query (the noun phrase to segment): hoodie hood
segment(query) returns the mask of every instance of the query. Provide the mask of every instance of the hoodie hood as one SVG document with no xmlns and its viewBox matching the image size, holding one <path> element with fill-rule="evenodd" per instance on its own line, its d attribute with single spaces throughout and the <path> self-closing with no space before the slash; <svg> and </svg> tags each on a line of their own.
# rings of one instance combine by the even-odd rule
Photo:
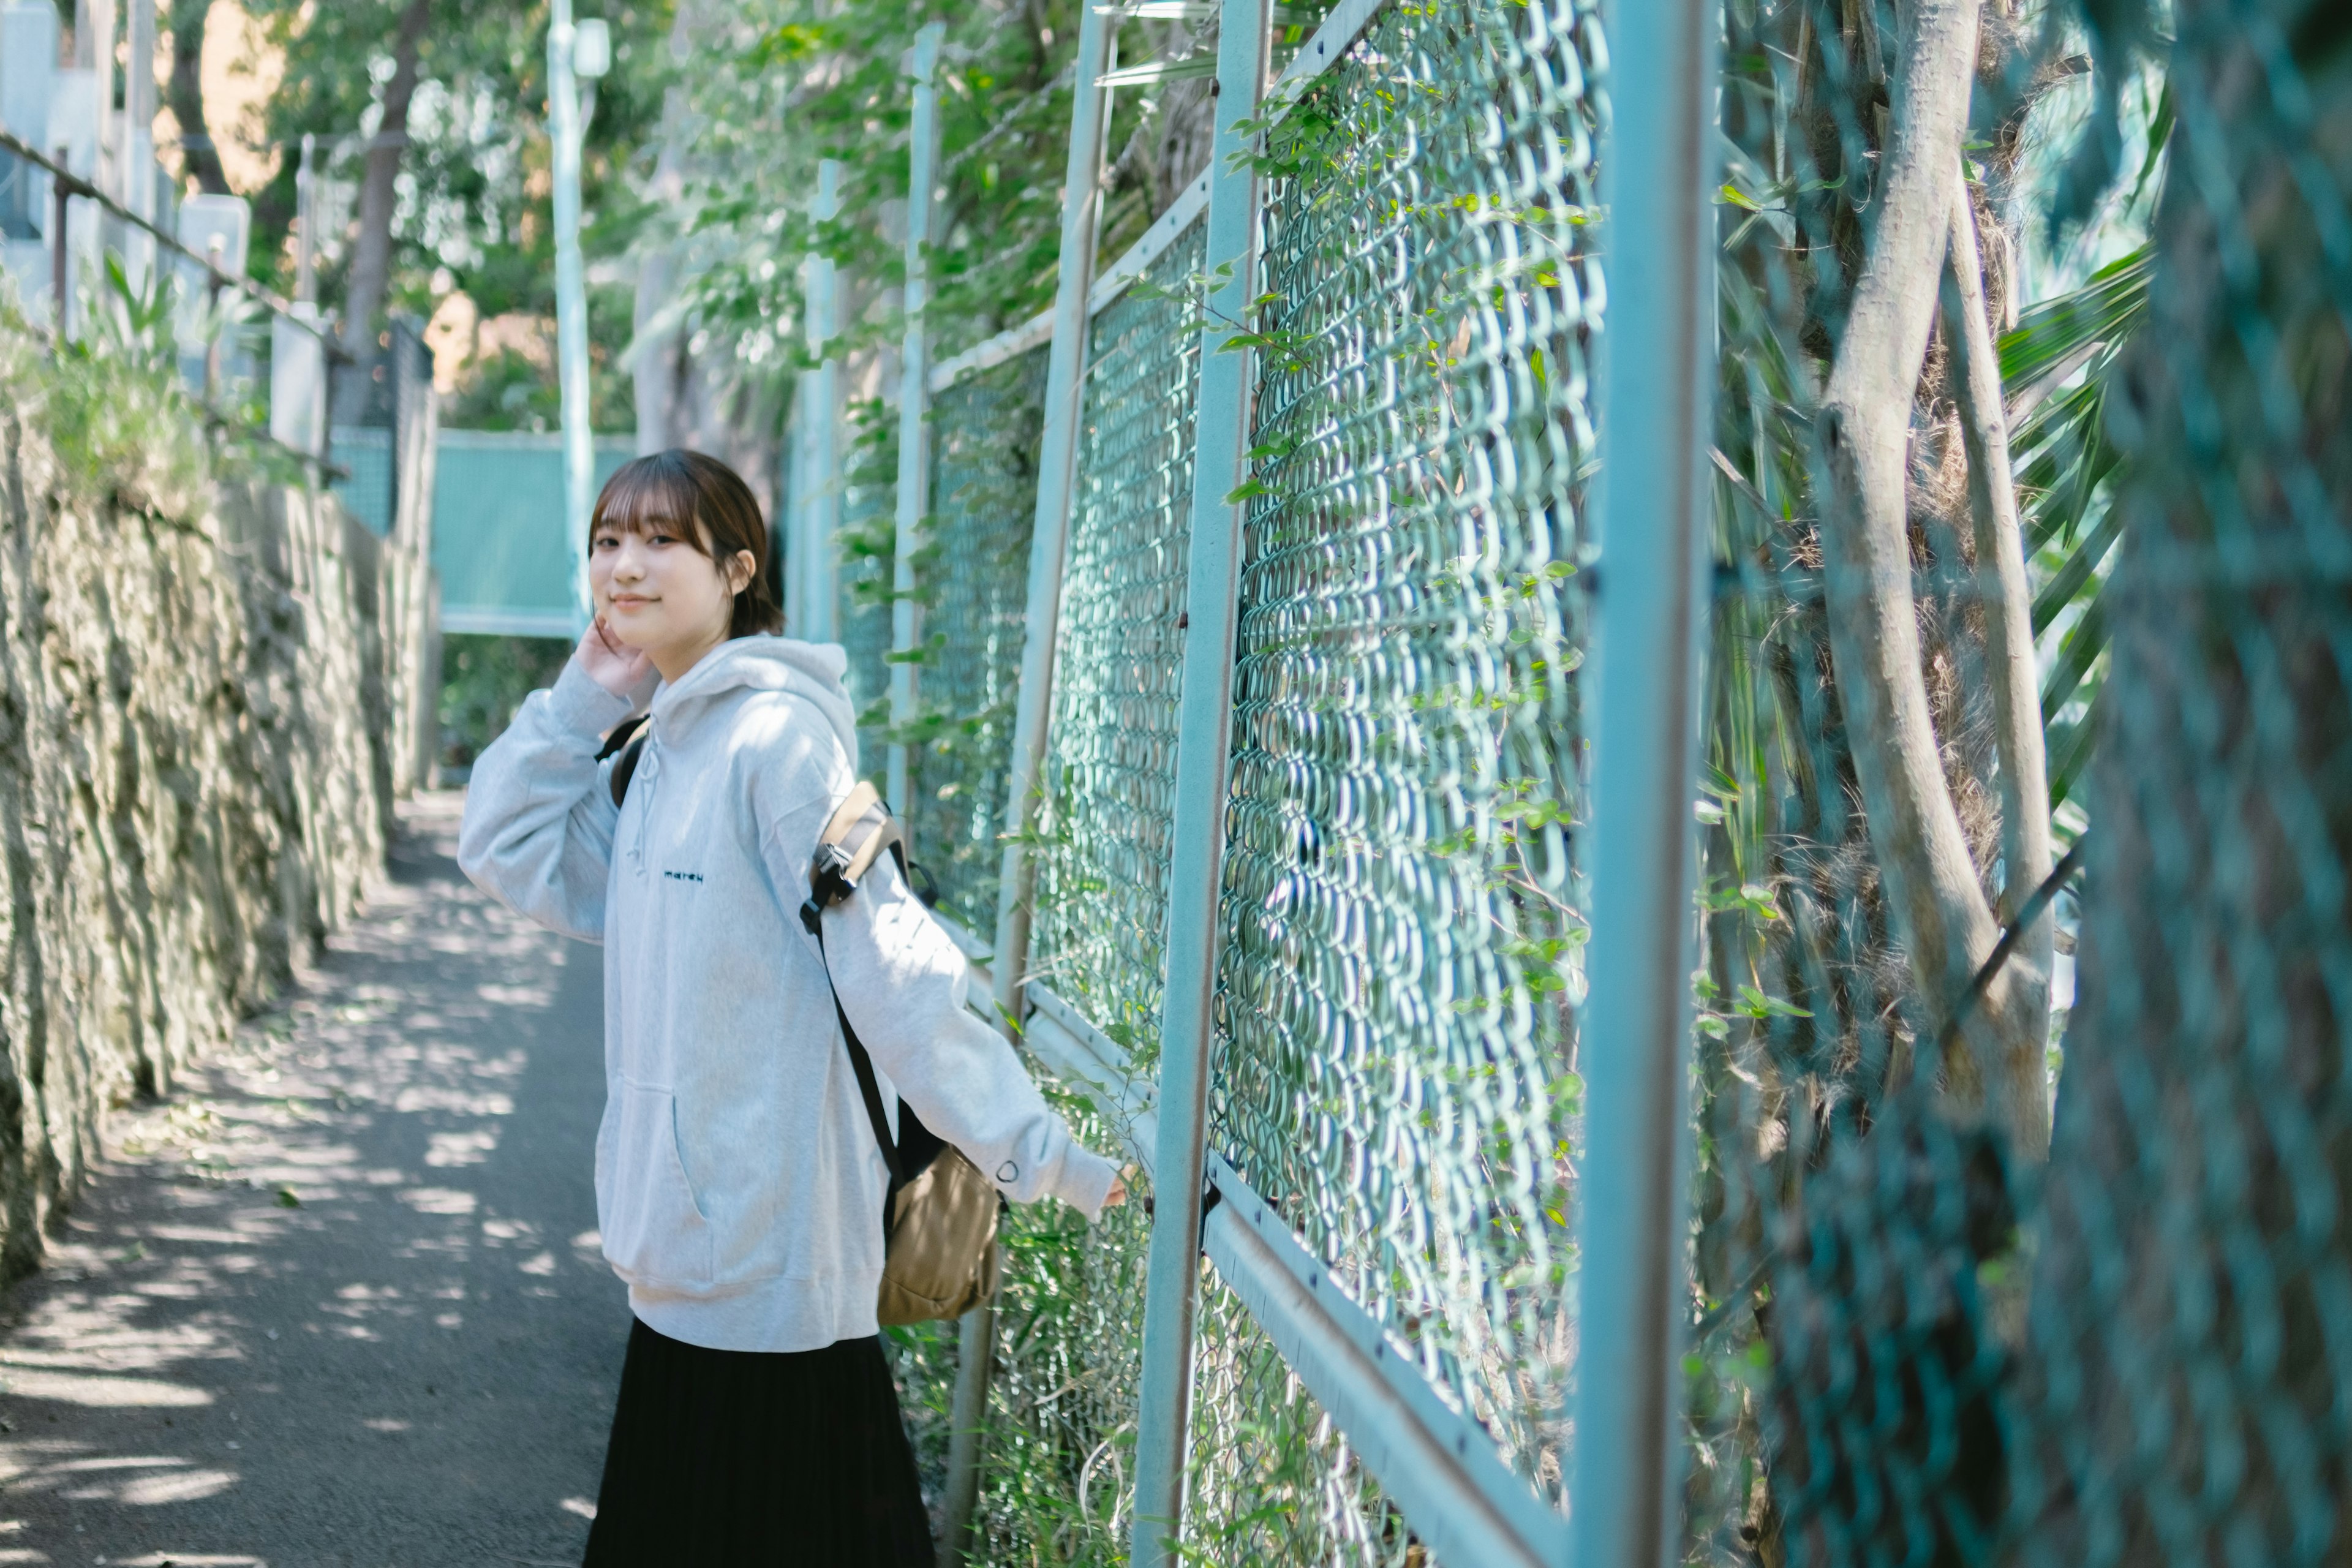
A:
<svg viewBox="0 0 2352 1568">
<path fill-rule="evenodd" d="M 805 699 L 827 719 L 856 771 L 859 752 L 855 711 L 844 682 L 847 656 L 838 644 L 814 644 L 778 636 L 761 635 L 732 639 L 711 651 L 677 683 L 657 686 L 648 710 L 657 740 L 682 742 L 715 705 L 714 700 L 739 689 L 784 691 Z"/>
</svg>

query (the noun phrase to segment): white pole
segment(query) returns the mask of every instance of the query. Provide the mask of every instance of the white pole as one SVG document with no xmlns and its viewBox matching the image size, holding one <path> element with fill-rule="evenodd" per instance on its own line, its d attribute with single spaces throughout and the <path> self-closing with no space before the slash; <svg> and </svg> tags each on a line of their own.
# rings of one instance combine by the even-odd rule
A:
<svg viewBox="0 0 2352 1568">
<path fill-rule="evenodd" d="M 156 167 L 153 151 L 153 126 L 157 111 L 156 52 L 157 48 L 156 0 L 129 0 L 128 59 L 120 176 L 124 205 L 138 217 L 152 223 L 155 218 Z M 126 236 L 126 273 L 135 290 L 145 291 L 154 274 L 156 249 L 153 237 L 133 226 Z"/>
<path fill-rule="evenodd" d="M 833 554 L 840 500 L 837 430 L 839 368 L 829 348 L 837 332 L 837 266 L 830 257 L 820 253 L 809 258 L 806 279 L 806 328 L 808 349 L 818 364 L 802 382 L 804 403 L 801 414 L 806 445 L 808 489 L 803 517 L 803 565 L 799 579 L 804 597 L 798 636 L 814 643 L 836 642 L 836 571 Z M 820 162 L 813 217 L 822 224 L 839 216 L 841 163 L 829 159 Z"/>
<path fill-rule="evenodd" d="M 928 302 L 927 249 L 933 218 L 939 134 L 934 77 L 945 25 L 933 22 L 919 31 L 914 47 L 904 299 L 906 323 L 902 350 L 892 616 L 891 718 L 895 731 L 912 722 L 916 713 L 917 668 L 911 659 L 920 636 L 913 562 L 929 504 L 929 460 L 928 407 L 929 349 L 925 313 Z M 903 815 L 908 810 L 908 753 L 903 740 L 893 740 L 888 752 L 887 796 Z"/>
<path fill-rule="evenodd" d="M 1069 146 L 1066 155 L 1056 295 L 1049 345 L 1025 604 L 1025 628 L 1011 754 L 993 952 L 993 998 L 1002 1018 L 1021 1016 L 1031 923 L 1030 891 L 1034 870 L 1024 842 L 1045 760 L 1060 605 L 1075 495 L 1089 322 L 1087 298 L 1094 282 L 1108 95 L 1095 85 L 1106 68 L 1115 28 L 1106 24 L 1106 8 L 1089 4 L 1081 11 Z"/>
<path fill-rule="evenodd" d="M 75 49 L 77 62 L 94 71 L 96 150 L 89 176 L 104 194 L 120 197 L 115 170 L 113 88 L 115 59 L 114 45 L 118 15 L 113 0 L 82 0 L 77 7 Z"/>
<path fill-rule="evenodd" d="M 780 530 L 785 553 L 783 605 L 786 635 L 806 641 L 807 567 L 806 550 L 808 499 L 811 487 L 807 414 L 814 402 L 813 371 L 798 373 L 786 425 L 789 477 L 785 513 Z M 803 310 L 808 262 L 803 266 Z"/>
<path fill-rule="evenodd" d="M 588 524 L 593 503 L 593 459 L 589 387 L 584 279 L 579 237 L 581 219 L 580 167 L 582 130 L 572 59 L 574 35 L 571 0 L 552 0 L 548 46 L 549 81 L 548 115 L 551 144 L 561 420 L 563 438 L 564 521 L 574 557 L 575 615 L 583 632 L 593 614 L 588 571 Z"/>
<path fill-rule="evenodd" d="M 307 132 L 301 137 L 297 180 L 297 269 L 295 298 L 298 301 L 315 301 L 316 287 L 318 184 L 316 135 Z"/>
</svg>

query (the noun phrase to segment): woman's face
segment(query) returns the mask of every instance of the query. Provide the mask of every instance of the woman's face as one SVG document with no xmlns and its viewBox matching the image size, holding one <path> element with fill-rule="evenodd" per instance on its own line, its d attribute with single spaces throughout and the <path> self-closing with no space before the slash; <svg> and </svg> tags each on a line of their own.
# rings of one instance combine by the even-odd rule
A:
<svg viewBox="0 0 2352 1568">
<path fill-rule="evenodd" d="M 696 547 L 685 531 L 691 524 L 652 522 L 639 531 L 601 527 L 593 537 L 589 575 L 596 606 L 613 640 L 648 654 L 667 675 L 673 662 L 690 663 L 729 634 L 734 595 L 748 582 L 752 564 L 749 552 L 740 552 L 723 568 Z"/>
</svg>

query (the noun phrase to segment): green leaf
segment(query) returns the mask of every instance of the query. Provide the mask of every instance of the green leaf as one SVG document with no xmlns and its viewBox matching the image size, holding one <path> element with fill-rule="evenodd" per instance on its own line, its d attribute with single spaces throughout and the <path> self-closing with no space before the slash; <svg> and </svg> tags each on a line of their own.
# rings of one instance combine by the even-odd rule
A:
<svg viewBox="0 0 2352 1568">
<path fill-rule="evenodd" d="M 2110 344 L 2132 333 L 2146 315 L 2147 284 L 2153 269 L 2153 247 L 2144 245 L 2098 270 L 2078 289 L 2036 304 L 2021 313 L 2017 327 L 2001 336 L 1998 347 L 2004 392 L 2011 400 L 2090 342 L 2101 342 Z"/>
</svg>

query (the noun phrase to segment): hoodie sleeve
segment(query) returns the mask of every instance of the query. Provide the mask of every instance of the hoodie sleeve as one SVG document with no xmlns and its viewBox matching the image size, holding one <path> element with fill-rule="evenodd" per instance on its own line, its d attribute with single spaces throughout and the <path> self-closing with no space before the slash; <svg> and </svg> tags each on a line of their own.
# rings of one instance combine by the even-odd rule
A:
<svg viewBox="0 0 2352 1568">
<path fill-rule="evenodd" d="M 519 913 L 563 934 L 596 942 L 603 941 L 607 880 L 617 811 L 605 783 L 610 764 L 595 760 L 603 734 L 630 713 L 634 703 L 598 686 L 576 659 L 567 664 L 553 689 L 530 695 L 507 731 L 480 754 L 471 773 L 459 837 L 458 863 L 471 880 Z"/>
<path fill-rule="evenodd" d="M 1007 1041 L 965 1006 L 969 969 L 961 952 L 909 889 L 893 858 L 885 854 L 849 898 L 824 915 L 824 951 L 842 1006 L 877 1066 L 927 1127 L 960 1149 L 1014 1203 L 1055 1195 L 1096 1220 L 1118 1173 L 1117 1164 L 1076 1142 L 1059 1115 L 1050 1109 Z"/>
<path fill-rule="evenodd" d="M 1118 1165 L 1077 1143 L 1058 1114 L 1050 1109 L 1007 1040 L 965 1007 L 969 968 L 960 950 L 909 889 L 894 858 L 885 854 L 849 899 L 825 912 L 822 954 L 844 1011 L 879 1070 L 928 1128 L 961 1150 L 1013 1203 L 1056 1196 L 1095 1220 L 1118 1175 Z M 818 834 L 847 786 L 848 759 L 838 747 L 809 748 L 796 759 L 801 765 L 767 773 L 761 842 L 772 881 L 798 927 L 797 908 L 809 893 L 807 874 Z"/>
</svg>

